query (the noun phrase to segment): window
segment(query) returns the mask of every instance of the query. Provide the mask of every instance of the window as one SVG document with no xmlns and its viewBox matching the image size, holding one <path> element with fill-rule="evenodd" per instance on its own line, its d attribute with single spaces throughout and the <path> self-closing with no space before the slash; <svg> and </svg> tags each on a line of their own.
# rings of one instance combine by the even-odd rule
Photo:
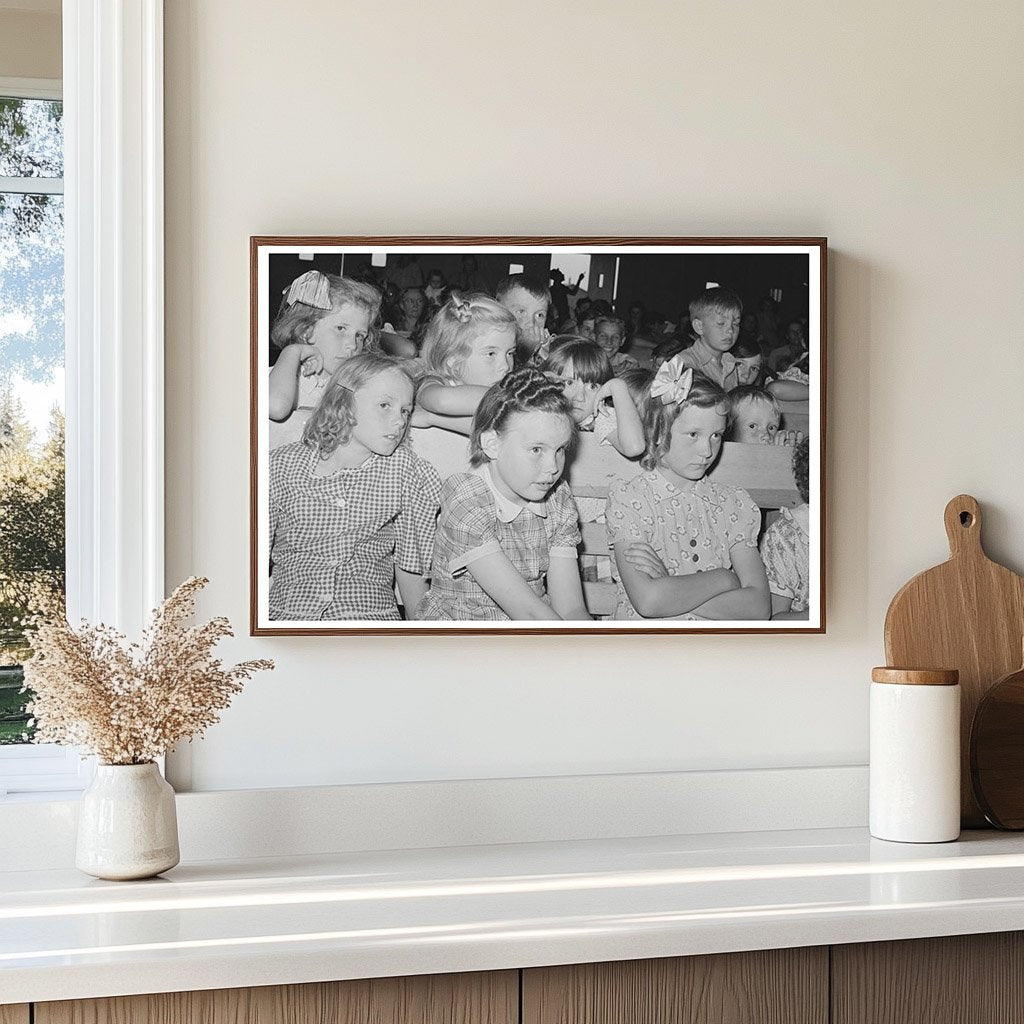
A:
<svg viewBox="0 0 1024 1024">
<path fill-rule="evenodd" d="M 31 695 L 22 693 L 21 661 L 31 652 L 23 626 L 26 615 L 42 601 L 63 607 L 65 588 L 64 425 L 64 259 L 63 112 L 58 83 L 13 83 L 0 81 L 0 787 L 29 789 L 44 776 L 49 789 L 55 772 L 63 786 L 77 786 L 81 775 L 76 756 L 52 746 L 25 746 L 33 731 L 24 705 Z"/>
<path fill-rule="evenodd" d="M 65 579 L 64 480 L 63 169 L 62 101 L 53 99 L 0 94 L 0 746 L 30 738 L 31 728 L 24 713 L 19 662 L 29 652 L 23 626 L 25 616 L 42 600 L 63 606 Z"/>
<path fill-rule="evenodd" d="M 590 286 L 591 255 L 583 253 L 560 253 L 557 257 L 557 261 L 551 268 L 560 270 L 563 274 L 566 287 L 575 286 L 578 282 L 580 290 L 587 294 Z"/>
</svg>

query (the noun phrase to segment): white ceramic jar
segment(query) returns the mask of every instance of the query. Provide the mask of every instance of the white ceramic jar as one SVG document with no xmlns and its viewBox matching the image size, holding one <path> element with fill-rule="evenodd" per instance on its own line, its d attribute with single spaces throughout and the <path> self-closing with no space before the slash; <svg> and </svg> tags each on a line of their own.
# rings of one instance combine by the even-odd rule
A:
<svg viewBox="0 0 1024 1024">
<path fill-rule="evenodd" d="M 960 689 L 957 670 L 875 668 L 872 672 L 870 703 L 870 834 L 877 839 L 911 843 L 932 843 L 956 840 L 960 833 Z"/>
</svg>

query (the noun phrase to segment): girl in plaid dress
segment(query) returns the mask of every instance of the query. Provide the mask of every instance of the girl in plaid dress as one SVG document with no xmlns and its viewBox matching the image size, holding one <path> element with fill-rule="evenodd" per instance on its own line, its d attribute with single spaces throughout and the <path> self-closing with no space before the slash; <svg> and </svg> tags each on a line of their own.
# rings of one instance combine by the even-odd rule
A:
<svg viewBox="0 0 1024 1024">
<path fill-rule="evenodd" d="M 561 479 L 567 451 L 576 436 L 572 408 L 562 386 L 535 369 L 527 368 L 510 373 L 485 393 L 474 419 L 470 445 L 472 472 L 452 475 L 443 485 L 430 588 L 416 618 L 432 620 L 535 620 L 588 619 L 576 556 L 580 538 L 577 511 L 567 483 Z"/>
<path fill-rule="evenodd" d="M 295 621 L 326 620 L 398 620 L 400 616 L 395 594 L 396 581 L 404 609 L 413 610 L 424 595 L 433 547 L 440 483 L 436 469 L 402 444 L 413 406 L 413 382 L 396 361 L 374 353 L 363 353 L 346 360 L 332 377 L 324 395 L 306 424 L 302 440 L 279 447 L 270 452 L 269 495 L 272 576 L 269 597 L 269 618 Z"/>
</svg>

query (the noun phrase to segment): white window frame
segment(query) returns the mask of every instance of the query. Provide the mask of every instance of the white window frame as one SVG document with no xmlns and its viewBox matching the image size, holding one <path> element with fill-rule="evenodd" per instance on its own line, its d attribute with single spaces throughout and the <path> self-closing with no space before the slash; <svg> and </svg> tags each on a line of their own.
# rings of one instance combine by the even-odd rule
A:
<svg viewBox="0 0 1024 1024">
<path fill-rule="evenodd" d="M 163 0 L 63 0 L 63 83 L 57 83 L 56 97 L 63 93 L 65 138 L 65 286 L 67 606 L 69 618 L 104 622 L 138 636 L 149 612 L 164 596 L 163 77 Z M 61 792 L 83 787 L 91 776 L 92 763 L 61 747 L 8 747 L 0 762 L 0 792 Z"/>
</svg>

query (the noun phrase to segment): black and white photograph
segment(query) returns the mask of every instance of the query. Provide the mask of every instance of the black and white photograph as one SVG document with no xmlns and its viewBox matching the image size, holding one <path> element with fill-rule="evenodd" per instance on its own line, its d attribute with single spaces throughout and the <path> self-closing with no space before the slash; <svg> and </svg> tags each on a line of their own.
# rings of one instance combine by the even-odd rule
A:
<svg viewBox="0 0 1024 1024">
<path fill-rule="evenodd" d="M 826 244 L 824 239 L 538 238 L 253 238 L 251 242 L 251 630 L 254 635 L 375 633 L 824 632 L 824 445 Z"/>
</svg>

